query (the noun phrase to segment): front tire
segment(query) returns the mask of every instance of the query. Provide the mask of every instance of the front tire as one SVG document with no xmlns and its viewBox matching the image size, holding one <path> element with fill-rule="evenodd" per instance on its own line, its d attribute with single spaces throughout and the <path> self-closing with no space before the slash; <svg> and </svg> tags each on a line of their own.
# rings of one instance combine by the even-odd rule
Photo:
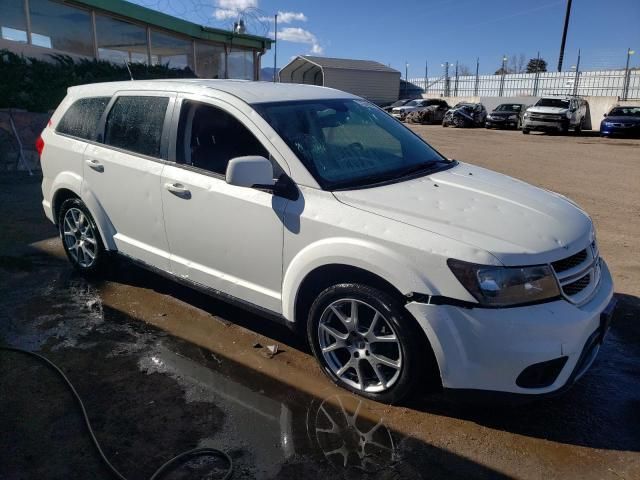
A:
<svg viewBox="0 0 640 480">
<path fill-rule="evenodd" d="M 362 284 L 346 283 L 326 288 L 312 304 L 308 319 L 307 330 L 309 343 L 313 352 L 326 375 L 341 387 L 368 398 L 388 404 L 396 403 L 410 394 L 414 385 L 425 385 L 424 376 L 429 369 L 429 360 L 424 353 L 430 351 L 430 347 L 424 344 L 425 336 L 399 300 L 383 291 Z"/>
<path fill-rule="evenodd" d="M 524 134 L 528 134 L 531 132 L 528 129 L 524 128 L 522 130 L 523 135 Z"/>
<path fill-rule="evenodd" d="M 106 254 L 97 226 L 91 214 L 85 204 L 79 198 L 72 198 L 65 201 L 61 206 L 58 221 L 59 231 L 65 252 L 73 267 L 83 275 L 90 276 L 97 274 L 102 271 L 105 260 Z"/>
</svg>

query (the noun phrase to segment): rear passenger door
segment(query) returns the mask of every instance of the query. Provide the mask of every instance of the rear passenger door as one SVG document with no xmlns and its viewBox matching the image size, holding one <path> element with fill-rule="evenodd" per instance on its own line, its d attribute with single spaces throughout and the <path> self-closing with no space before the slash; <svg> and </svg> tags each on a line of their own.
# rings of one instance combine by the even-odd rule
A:
<svg viewBox="0 0 640 480">
<path fill-rule="evenodd" d="M 112 227 L 112 234 L 118 251 L 145 263 L 169 271 L 169 256 L 167 239 L 165 234 L 160 191 L 161 174 L 167 157 L 168 144 L 167 137 L 163 133 L 167 127 L 175 100 L 175 94 L 168 92 L 118 92 L 112 99 L 100 123 L 97 141 L 88 146 L 84 154 L 84 171 L 83 194 L 95 197 L 95 202 L 102 207 Z"/>
</svg>

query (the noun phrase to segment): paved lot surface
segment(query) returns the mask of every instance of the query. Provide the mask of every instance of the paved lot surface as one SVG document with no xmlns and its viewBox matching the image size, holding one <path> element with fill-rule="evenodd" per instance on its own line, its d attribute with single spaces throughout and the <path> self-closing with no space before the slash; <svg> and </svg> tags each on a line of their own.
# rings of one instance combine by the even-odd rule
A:
<svg viewBox="0 0 640 480">
<path fill-rule="evenodd" d="M 640 479 L 640 248 L 640 141 L 548 136 L 419 126 L 414 128 L 448 156 L 498 170 L 570 196 L 584 207 L 596 221 L 602 253 L 612 267 L 621 306 L 597 362 L 575 387 L 562 396 L 519 405 L 445 395 L 415 398 L 404 406 L 392 407 L 361 400 L 336 388 L 320 373 L 305 346 L 286 331 L 263 320 L 120 261 L 104 279 L 89 282 L 75 275 L 67 264 L 55 232 L 41 214 L 38 180 L 0 175 L 0 342 L 42 352 L 65 369 L 81 394 L 106 452 L 128 478 L 146 478 L 167 458 L 187 448 L 206 444 L 227 450 L 236 464 L 235 479 L 270 478 L 419 479 L 519 478 Z M 1 352 L 0 363 L 0 479 L 109 478 L 92 449 L 73 400 L 53 373 L 28 358 Z M 225 466 L 220 462 L 191 462 L 165 478 L 200 478 L 196 473 Z M 263 347 L 277 343 L 282 352 L 269 359 Z"/>
</svg>

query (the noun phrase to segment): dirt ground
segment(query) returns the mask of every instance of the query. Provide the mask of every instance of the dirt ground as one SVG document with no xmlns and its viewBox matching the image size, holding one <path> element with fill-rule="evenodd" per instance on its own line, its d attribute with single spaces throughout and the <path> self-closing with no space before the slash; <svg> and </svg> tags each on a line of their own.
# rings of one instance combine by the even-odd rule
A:
<svg viewBox="0 0 640 480">
<path fill-rule="evenodd" d="M 640 244 L 640 140 L 561 137 L 498 131 L 444 129 L 439 126 L 415 126 L 415 130 L 447 156 L 497 170 L 569 196 L 586 209 L 596 222 L 601 251 L 613 272 L 619 304 L 611 331 L 594 366 L 573 388 L 561 396 L 520 404 L 443 394 L 413 398 L 403 406 L 392 407 L 361 399 L 336 388 L 322 375 L 305 345 L 284 328 L 120 261 L 104 279 L 88 281 L 71 272 L 53 227 L 43 219 L 39 179 L 0 174 L 0 342 L 40 352 L 60 365 L 79 390 L 106 454 L 128 478 L 147 478 L 166 459 L 186 449 L 211 445 L 229 452 L 235 463 L 234 479 L 279 479 L 439 479 L 512 478 L 535 479 L 640 479 Z M 57 376 L 30 358 L 0 351 L 0 479 L 111 479 L 93 450 L 75 404 Z M 224 461 L 190 462 L 164 478 L 220 478 Z M 271 358 L 265 347 L 278 344 L 279 353 Z"/>
</svg>

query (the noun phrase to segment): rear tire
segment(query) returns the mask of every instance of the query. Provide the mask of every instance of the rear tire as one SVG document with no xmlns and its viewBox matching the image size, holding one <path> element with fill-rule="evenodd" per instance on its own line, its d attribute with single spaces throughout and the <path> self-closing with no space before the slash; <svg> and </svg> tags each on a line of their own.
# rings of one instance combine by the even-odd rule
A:
<svg viewBox="0 0 640 480">
<path fill-rule="evenodd" d="M 359 283 L 345 283 L 330 287 L 321 292 L 311 306 L 307 323 L 307 333 L 309 344 L 324 373 L 336 384 L 350 391 L 371 399 L 388 404 L 396 403 L 410 394 L 415 386 L 425 385 L 430 366 L 435 361 L 429 358 L 430 346 L 424 342 L 425 336 L 415 321 L 397 298 L 383 291 Z"/>
<path fill-rule="evenodd" d="M 102 273 L 106 259 L 106 252 L 96 224 L 86 205 L 78 198 L 69 198 L 61 206 L 58 218 L 58 227 L 64 250 L 73 267 L 84 276 L 93 276 Z"/>
</svg>

